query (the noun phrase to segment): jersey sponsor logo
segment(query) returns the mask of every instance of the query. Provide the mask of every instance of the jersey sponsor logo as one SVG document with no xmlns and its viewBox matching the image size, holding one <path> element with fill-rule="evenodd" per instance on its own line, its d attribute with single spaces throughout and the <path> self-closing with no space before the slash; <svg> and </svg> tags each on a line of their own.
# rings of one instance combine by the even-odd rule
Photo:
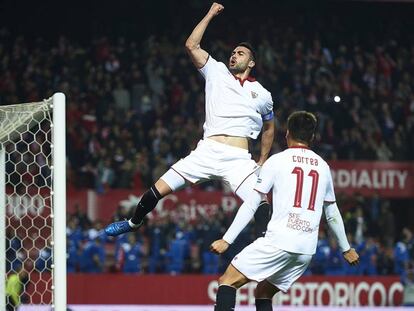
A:
<svg viewBox="0 0 414 311">
<path fill-rule="evenodd" d="M 301 219 L 300 216 L 300 214 L 294 213 L 289 213 L 288 223 L 287 224 L 287 228 L 288 228 L 299 231 L 305 232 L 312 233 L 313 230 L 309 221 Z"/>
<path fill-rule="evenodd" d="M 252 98 L 254 99 L 258 97 L 258 94 L 256 92 L 252 91 L 251 92 Z"/>
<path fill-rule="evenodd" d="M 257 180 L 257 183 L 261 183 L 262 181 L 261 177 L 260 179 L 259 177 Z"/>
</svg>

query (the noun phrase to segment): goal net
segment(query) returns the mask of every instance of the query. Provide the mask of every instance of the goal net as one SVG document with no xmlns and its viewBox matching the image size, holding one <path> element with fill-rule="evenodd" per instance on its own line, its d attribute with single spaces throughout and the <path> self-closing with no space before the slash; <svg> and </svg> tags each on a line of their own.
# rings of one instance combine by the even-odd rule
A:
<svg viewBox="0 0 414 311">
<path fill-rule="evenodd" d="M 0 309 L 5 311 L 7 307 L 20 304 L 43 305 L 50 305 L 53 310 L 66 310 L 66 229 L 65 160 L 65 96 L 61 93 L 57 93 L 49 99 L 39 102 L 0 106 L 0 233 L 2 237 L 0 241 Z"/>
</svg>

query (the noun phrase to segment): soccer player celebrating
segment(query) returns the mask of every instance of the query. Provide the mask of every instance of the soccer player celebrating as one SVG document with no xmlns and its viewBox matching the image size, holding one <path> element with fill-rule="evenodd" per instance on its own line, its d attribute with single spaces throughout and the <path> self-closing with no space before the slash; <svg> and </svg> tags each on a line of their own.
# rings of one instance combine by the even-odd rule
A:
<svg viewBox="0 0 414 311">
<path fill-rule="evenodd" d="M 359 256 L 354 249 L 350 247 L 345 232 L 343 220 L 336 204 L 333 184 L 329 166 L 319 155 L 309 149 L 310 145 L 314 138 L 317 120 L 313 114 L 303 111 L 299 111 L 291 114 L 288 119 L 286 136 L 288 149 L 272 156 L 268 159 L 261 170 L 257 183 L 249 198 L 242 204 L 233 222 L 221 240 L 212 243 L 211 250 L 217 253 L 223 253 L 248 223 L 256 210 L 263 196 L 273 188 L 273 214 L 269 222 L 265 236 L 259 238 L 249 245 L 234 258 L 223 275 L 219 280 L 215 311 L 227 311 L 234 310 L 236 293 L 236 289 L 252 280 L 259 282 L 256 289 L 256 310 L 265 311 L 272 310 L 271 298 L 280 290 L 286 292 L 291 286 L 306 270 L 316 249 L 320 219 L 324 209 L 327 222 L 335 236 L 347 262 L 352 265 L 357 264 Z"/>
<path fill-rule="evenodd" d="M 213 18 L 222 12 L 224 8 L 221 4 L 213 3 L 205 17 L 200 21 L 186 41 L 186 49 L 195 66 L 206 80 L 205 89 L 205 110 L 204 137 L 190 154 L 176 163 L 147 191 L 143 195 L 131 219 L 110 224 L 105 230 L 108 235 L 115 236 L 136 229 L 142 225 L 145 215 L 154 209 L 158 201 L 166 195 L 183 187 L 189 183 L 193 184 L 211 179 L 220 179 L 229 184 L 234 193 L 245 201 L 256 183 L 257 177 L 255 172 L 266 160 L 270 151 L 274 136 L 273 105 L 271 94 L 258 82 L 249 75 L 255 64 L 255 52 L 249 43 L 239 43 L 232 52 L 229 60 L 228 67 L 223 63 L 217 61 L 199 46 L 207 26 Z M 260 158 L 256 164 L 248 151 L 248 138 L 256 139 L 263 127 Z M 256 214 L 262 217 L 256 217 L 256 222 L 263 228 L 259 230 L 264 233 L 269 217 L 269 203 L 263 203 Z"/>
</svg>

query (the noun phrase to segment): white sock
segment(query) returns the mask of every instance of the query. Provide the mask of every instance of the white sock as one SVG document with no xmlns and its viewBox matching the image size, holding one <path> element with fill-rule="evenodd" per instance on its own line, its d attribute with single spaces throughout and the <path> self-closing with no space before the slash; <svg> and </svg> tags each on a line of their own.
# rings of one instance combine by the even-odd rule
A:
<svg viewBox="0 0 414 311">
<path fill-rule="evenodd" d="M 141 224 L 142 223 L 138 224 L 134 224 L 131 220 L 128 220 L 128 223 L 131 228 L 136 228 L 140 226 Z"/>
</svg>

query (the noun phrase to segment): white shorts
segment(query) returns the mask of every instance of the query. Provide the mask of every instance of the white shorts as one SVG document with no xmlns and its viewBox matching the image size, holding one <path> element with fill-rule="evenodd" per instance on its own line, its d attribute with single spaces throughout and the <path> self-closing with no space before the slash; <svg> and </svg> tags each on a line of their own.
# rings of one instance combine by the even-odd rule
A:
<svg viewBox="0 0 414 311">
<path fill-rule="evenodd" d="M 235 256 L 231 263 L 235 268 L 249 279 L 259 282 L 266 280 L 285 293 L 297 279 L 304 273 L 312 258 L 312 255 L 293 253 L 282 250 L 272 245 L 270 240 L 265 237 L 261 237 L 243 249 L 239 254 Z"/>
<path fill-rule="evenodd" d="M 207 138 L 199 141 L 197 147 L 189 155 L 175 163 L 171 168 L 187 180 L 192 183 L 200 182 L 213 179 L 221 179 L 229 184 L 233 192 L 236 192 L 237 188 L 242 184 L 245 179 L 259 168 L 255 161 L 251 157 L 250 153 L 244 149 L 223 144 Z M 166 181 L 168 185 L 168 180 L 164 180 Z"/>
</svg>

